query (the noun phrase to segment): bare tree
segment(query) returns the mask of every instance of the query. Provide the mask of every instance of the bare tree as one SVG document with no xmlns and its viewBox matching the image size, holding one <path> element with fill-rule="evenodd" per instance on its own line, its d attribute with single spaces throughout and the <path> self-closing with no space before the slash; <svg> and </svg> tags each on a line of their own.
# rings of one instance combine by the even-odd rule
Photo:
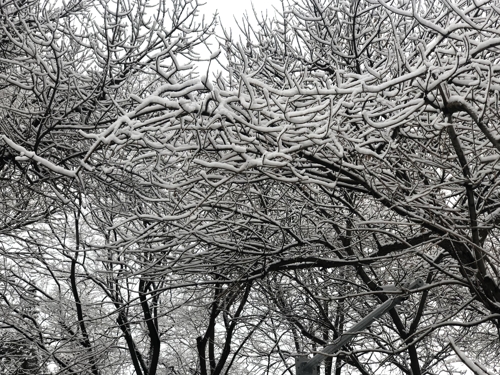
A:
<svg viewBox="0 0 500 375">
<path fill-rule="evenodd" d="M 0 293 L 2 313 L 0 328 L 6 341 L 1 352 L 19 355 L 20 361 L 11 360 L 4 366 L 39 373 L 45 368 L 64 374 L 90 374 L 121 373 L 134 367 L 137 374 L 155 374 L 158 367 L 160 345 L 155 334 L 150 308 L 157 298 L 148 281 L 139 277 L 133 286 L 120 279 L 126 289 L 124 303 L 112 281 L 113 269 L 105 268 L 99 259 L 112 259 L 112 248 L 90 254 L 85 241 L 92 237 L 104 242 L 112 230 L 103 230 L 102 224 L 87 208 L 86 203 L 103 199 L 108 187 L 117 195 L 108 197 L 104 218 L 111 217 L 120 201 L 116 196 L 125 197 L 130 193 L 127 172 L 108 181 L 103 161 L 109 157 L 106 136 L 134 117 L 130 113 L 136 106 L 137 98 L 154 93 L 162 83 L 189 87 L 194 68 L 185 63 L 198 58 L 195 48 L 204 45 L 212 32 L 213 21 L 195 20 L 199 4 L 195 1 L 151 4 L 144 1 L 77 1 L 61 4 L 31 0 L 0 1 L 0 171 L 1 217 L 0 221 L 1 251 Z M 28 313 L 19 307 L 22 301 L 38 305 L 37 313 Z M 136 327 L 139 322 L 147 324 L 146 336 Z M 134 116 L 145 118 L 149 113 L 137 111 Z M 36 292 L 35 297 L 25 295 L 31 287 Z M 130 318 L 138 311 L 143 312 L 140 319 Z"/>
<path fill-rule="evenodd" d="M 325 374 L 398 372 L 412 375 L 455 371 L 448 364 L 455 359 L 486 373 L 488 358 L 498 356 L 500 298 L 497 244 L 498 210 L 498 78 L 499 12 L 494 2 L 356 1 L 350 3 L 306 0 L 285 4 L 278 18 L 261 20 L 258 27 L 242 23 L 243 40 L 236 42 L 225 33 L 220 44 L 228 60 L 227 70 L 211 80 L 193 75 L 194 46 L 205 43 L 212 27 L 193 20 L 198 4 L 173 2 L 171 9 L 160 7 L 152 23 L 146 23 L 145 3 L 99 5 L 99 21 L 91 21 L 85 2 L 41 13 L 36 2 L 6 4 L 2 7 L 6 38 L 2 39 L 2 103 L 2 177 L 13 181 L 2 187 L 2 235 L 8 245 L 2 248 L 5 310 L 14 311 L 15 288 L 35 286 L 37 302 L 51 319 L 34 318 L 29 324 L 18 313 L 2 317 L 4 324 L 37 345 L 41 358 L 65 373 L 115 373 L 130 367 L 138 374 L 155 374 L 162 365 L 182 374 L 293 373 L 293 355 L 318 351 L 387 299 L 404 294 L 408 298 L 342 349 L 324 368 Z M 409 293 L 407 284 L 420 277 L 426 285 Z"/>
<path fill-rule="evenodd" d="M 222 276 L 225 283 L 259 280 L 273 273 L 285 275 L 306 300 L 304 306 L 315 306 L 316 322 L 306 324 L 307 317 L 284 302 L 281 292 L 271 298 L 274 310 L 290 323 L 291 331 L 310 339 L 295 350 L 308 352 L 334 338 L 341 322 L 356 321 L 394 293 L 405 293 L 405 283 L 421 276 L 427 285 L 413 293 L 406 303 L 360 337 L 337 358 L 337 374 L 345 362 L 364 374 L 389 367 L 413 375 L 447 369 L 444 358 L 455 354 L 449 337 L 482 362 L 498 352 L 498 335 L 485 332 L 498 332 L 499 303 L 497 235 L 498 86 L 498 9 L 492 2 L 392 2 L 374 1 L 338 2 L 304 1 L 285 5 L 280 19 L 260 22 L 260 28 L 242 25 L 246 40 L 234 42 L 227 35 L 222 44 L 229 61 L 227 75 L 221 74 L 195 104 L 190 104 L 191 113 L 177 118 L 174 111 L 158 113 L 134 128 L 141 130 L 143 145 L 123 136 L 125 143 L 138 146 L 136 155 L 125 163 L 143 166 L 142 188 L 152 189 L 142 198 L 152 206 L 168 207 L 168 213 L 130 214 L 128 223 L 141 219 L 152 223 L 144 233 L 160 239 L 156 249 L 168 249 L 170 262 L 165 268 L 184 277 L 210 271 Z M 154 96 L 139 101 L 140 110 L 166 104 L 180 111 L 174 95 Z M 329 283 L 347 284 L 341 292 L 335 287 L 325 296 Z M 322 314 L 320 301 L 326 299 L 331 303 Z M 389 283 L 397 286 L 391 293 L 383 287 Z M 326 328 L 333 336 L 321 337 Z M 472 348 L 470 339 L 481 343 Z M 151 269 L 151 277 L 159 272 Z"/>
</svg>

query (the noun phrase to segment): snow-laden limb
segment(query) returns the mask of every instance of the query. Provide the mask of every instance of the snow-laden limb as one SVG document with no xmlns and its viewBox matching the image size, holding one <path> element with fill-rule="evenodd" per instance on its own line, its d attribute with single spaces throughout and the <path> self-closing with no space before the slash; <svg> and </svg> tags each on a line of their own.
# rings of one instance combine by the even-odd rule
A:
<svg viewBox="0 0 500 375">
<path fill-rule="evenodd" d="M 5 135 L 0 135 L 0 139 L 6 143 L 10 147 L 14 150 L 20 154 L 16 158 L 17 161 L 21 162 L 29 160 L 32 160 L 47 168 L 53 172 L 68 177 L 73 178 L 77 175 L 75 171 L 68 170 L 51 162 L 48 160 L 37 155 L 33 152 L 29 151 L 25 148 L 15 143 L 9 138 Z"/>
<path fill-rule="evenodd" d="M 452 113 L 462 111 L 466 112 L 471 118 L 482 132 L 495 148 L 500 152 L 500 143 L 499 136 L 494 136 L 488 128 L 487 124 L 484 124 L 474 109 L 463 97 L 457 96 L 452 96 L 447 99 L 446 110 Z M 485 112 L 483 109 L 483 113 Z"/>
<path fill-rule="evenodd" d="M 452 338 L 449 338 L 449 342 L 454 351 L 460 359 L 474 374 L 479 375 L 490 375 L 490 374 L 483 366 L 472 360 L 457 346 Z"/>
</svg>

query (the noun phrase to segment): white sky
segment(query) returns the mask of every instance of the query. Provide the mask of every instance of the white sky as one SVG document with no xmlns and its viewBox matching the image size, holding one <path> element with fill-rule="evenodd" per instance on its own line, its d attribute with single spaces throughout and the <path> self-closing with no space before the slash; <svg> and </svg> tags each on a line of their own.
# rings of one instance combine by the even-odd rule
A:
<svg viewBox="0 0 500 375">
<path fill-rule="evenodd" d="M 274 14 L 273 6 L 281 9 L 281 4 L 280 0 L 198 0 L 202 3 L 206 3 L 201 7 L 201 11 L 206 15 L 211 16 L 217 11 L 220 17 L 222 26 L 226 28 L 231 28 L 236 27 L 234 20 L 234 16 L 240 21 L 246 10 L 251 15 L 253 14 L 252 9 L 252 4 L 259 14 L 267 11 L 270 15 Z"/>
<path fill-rule="evenodd" d="M 220 25 L 226 29 L 230 29 L 233 30 L 233 36 L 236 37 L 241 34 L 236 24 L 236 20 L 241 21 L 246 11 L 248 13 L 250 21 L 254 20 L 252 5 L 252 3 L 258 15 L 267 13 L 271 19 L 275 12 L 273 6 L 279 10 L 281 7 L 281 0 L 199 0 L 199 4 L 206 3 L 200 9 L 200 16 L 205 15 L 206 19 L 210 19 L 216 11 L 220 18 Z M 198 70 L 202 75 L 206 70 L 207 64 L 203 62 L 197 62 Z M 214 72 L 220 69 L 217 63 L 212 62 L 210 69 L 210 71 Z M 214 44 L 211 49 L 215 51 L 218 47 Z M 219 30 L 217 34 L 221 35 L 223 33 Z M 208 52 L 206 56 L 210 56 Z"/>
</svg>

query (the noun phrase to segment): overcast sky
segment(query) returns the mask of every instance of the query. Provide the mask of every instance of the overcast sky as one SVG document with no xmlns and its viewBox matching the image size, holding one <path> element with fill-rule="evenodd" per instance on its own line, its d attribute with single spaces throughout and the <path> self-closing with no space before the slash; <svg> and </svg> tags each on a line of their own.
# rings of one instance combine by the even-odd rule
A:
<svg viewBox="0 0 500 375">
<path fill-rule="evenodd" d="M 233 35 L 236 36 L 241 33 L 237 29 L 237 25 L 235 19 L 241 20 L 246 11 L 248 12 L 250 20 L 253 21 L 252 3 L 258 14 L 268 12 L 269 16 L 272 16 L 275 12 L 273 6 L 277 8 L 281 8 L 281 4 L 280 0 L 199 0 L 200 3 L 207 3 L 200 8 L 201 12 L 209 19 L 216 11 L 220 18 L 220 23 L 224 28 L 233 30 Z M 208 64 L 203 62 L 197 62 L 199 74 L 204 74 L 207 70 Z M 220 69 L 216 63 L 211 63 L 210 72 L 214 73 Z M 223 63 L 222 55 L 219 60 Z M 217 46 L 213 46 L 213 50 L 215 50 Z M 209 56 L 208 52 L 205 56 Z"/>
<path fill-rule="evenodd" d="M 220 17 L 222 26 L 226 27 L 235 27 L 234 18 L 235 16 L 239 21 L 247 10 L 250 16 L 252 13 L 252 3 L 259 14 L 262 12 L 268 11 L 270 15 L 274 13 L 273 6 L 280 8 L 281 4 L 279 0 L 203 0 L 199 1 L 207 3 L 202 7 L 202 11 L 208 16 L 213 15 L 217 10 Z"/>
</svg>

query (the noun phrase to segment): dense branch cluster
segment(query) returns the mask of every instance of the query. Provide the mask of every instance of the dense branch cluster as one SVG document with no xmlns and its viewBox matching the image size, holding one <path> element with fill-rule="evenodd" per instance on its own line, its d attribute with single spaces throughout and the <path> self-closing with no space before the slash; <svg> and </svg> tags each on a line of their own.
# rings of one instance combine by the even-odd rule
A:
<svg viewBox="0 0 500 375">
<path fill-rule="evenodd" d="M 0 41 L 0 144 L 1 208 L 0 335 L 8 345 L 0 346 L 0 353 L 14 353 L 0 363 L 8 371 L 89 374 L 138 373 L 216 374 L 293 373 L 294 356 L 319 351 L 387 299 L 406 293 L 406 301 L 368 328 L 321 367 L 324 374 L 368 374 L 395 371 L 406 374 L 456 373 L 468 367 L 477 373 L 500 370 L 488 360 L 499 355 L 500 310 L 499 195 L 500 126 L 499 117 L 500 7 L 493 1 L 409 1 L 357 0 L 352 2 L 307 0 L 285 3 L 276 18 L 241 24 L 242 38 L 235 42 L 227 31 L 218 32 L 221 52 L 213 49 L 214 25 L 196 17 L 197 2 L 160 3 L 152 14 L 144 2 L 77 2 L 49 9 L 32 0 L 0 2 L 2 34 Z M 200 60 L 195 47 L 205 45 L 212 60 L 225 54 L 225 70 L 212 78 L 195 74 L 193 61 Z M 410 292 L 404 287 L 417 278 L 425 280 L 424 287 Z M 87 9 L 96 6 L 96 17 Z"/>
</svg>

